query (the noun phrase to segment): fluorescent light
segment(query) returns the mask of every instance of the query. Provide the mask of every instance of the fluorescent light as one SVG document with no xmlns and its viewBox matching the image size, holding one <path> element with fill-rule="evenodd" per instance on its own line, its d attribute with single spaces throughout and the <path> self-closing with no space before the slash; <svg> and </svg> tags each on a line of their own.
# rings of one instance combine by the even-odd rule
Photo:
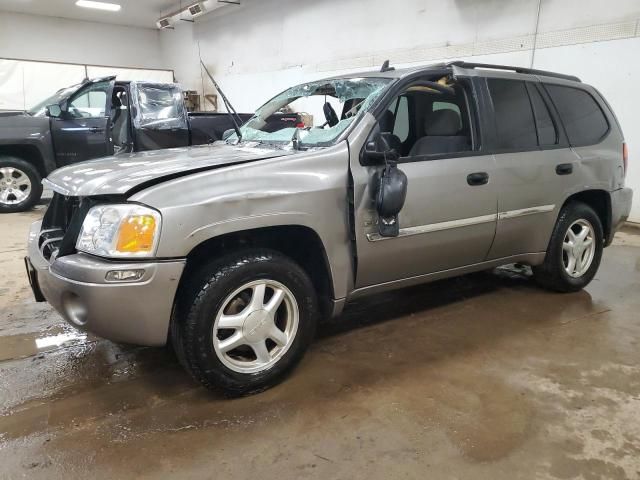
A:
<svg viewBox="0 0 640 480">
<path fill-rule="evenodd" d="M 87 0 L 76 0 L 76 6 L 96 9 L 110 11 L 118 11 L 121 9 L 121 5 L 112 3 L 103 2 Z"/>
</svg>

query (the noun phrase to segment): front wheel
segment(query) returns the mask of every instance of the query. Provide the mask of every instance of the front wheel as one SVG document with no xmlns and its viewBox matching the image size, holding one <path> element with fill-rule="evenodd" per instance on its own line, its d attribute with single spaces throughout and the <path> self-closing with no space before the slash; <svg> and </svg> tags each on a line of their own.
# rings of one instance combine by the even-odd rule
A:
<svg viewBox="0 0 640 480">
<path fill-rule="evenodd" d="M 31 208 L 40 200 L 42 193 L 42 187 L 40 175 L 35 167 L 26 161 L 13 157 L 2 156 L 0 159 L 0 213 L 9 213 L 25 211 Z"/>
<path fill-rule="evenodd" d="M 544 263 L 532 269 L 537 282 L 546 288 L 561 292 L 573 292 L 584 288 L 595 276 L 601 260 L 604 244 L 602 224 L 599 217 L 592 208 L 582 202 L 572 202 L 563 207 L 560 213 L 550 241 Z"/>
<path fill-rule="evenodd" d="M 202 267 L 188 278 L 181 291 L 175 317 L 172 323 L 172 342 L 179 359 L 196 380 L 208 388 L 221 390 L 230 397 L 261 391 L 277 383 L 298 363 L 314 336 L 317 316 L 317 302 L 313 284 L 304 270 L 289 258 L 275 251 L 260 249 L 252 249 L 225 257 Z"/>
</svg>

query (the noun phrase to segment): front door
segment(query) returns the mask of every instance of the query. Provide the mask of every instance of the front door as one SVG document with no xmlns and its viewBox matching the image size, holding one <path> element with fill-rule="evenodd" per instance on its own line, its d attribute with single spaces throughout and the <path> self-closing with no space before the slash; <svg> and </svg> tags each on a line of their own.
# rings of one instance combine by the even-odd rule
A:
<svg viewBox="0 0 640 480">
<path fill-rule="evenodd" d="M 60 117 L 51 118 L 51 129 L 57 165 L 62 166 L 90 159 L 107 156 L 113 153 L 110 130 L 111 124 L 110 115 L 111 93 L 113 89 L 113 80 L 108 79 L 87 84 L 67 100 Z"/>
<path fill-rule="evenodd" d="M 409 85 L 390 102 L 388 108 L 378 116 L 369 136 L 362 142 L 355 141 L 351 146 L 350 164 L 353 180 L 354 202 L 354 229 L 357 251 L 357 269 L 355 287 L 360 288 L 396 281 L 478 263 L 485 260 L 495 234 L 497 211 L 497 192 L 493 178 L 495 163 L 492 155 L 484 155 L 479 151 L 478 130 L 470 112 L 471 84 L 461 80 L 450 85 L 453 93 L 443 94 L 424 87 Z M 374 202 L 376 183 L 375 179 L 383 167 L 362 165 L 361 147 L 380 130 L 390 132 L 397 137 L 395 144 L 402 155 L 397 165 L 408 177 L 407 198 L 399 216 L 400 232 L 399 237 L 382 237 L 378 234 L 377 217 Z"/>
</svg>

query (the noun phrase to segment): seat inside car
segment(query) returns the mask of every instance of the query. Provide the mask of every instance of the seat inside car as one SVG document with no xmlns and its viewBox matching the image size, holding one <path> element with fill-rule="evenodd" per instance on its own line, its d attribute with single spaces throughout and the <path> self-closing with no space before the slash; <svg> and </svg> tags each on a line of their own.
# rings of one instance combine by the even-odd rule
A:
<svg viewBox="0 0 640 480">
<path fill-rule="evenodd" d="M 411 149 L 410 156 L 450 153 L 470 150 L 469 136 L 461 134 L 462 128 L 462 121 L 459 113 L 451 109 L 441 109 L 432 112 L 426 117 L 424 125 L 424 136 L 418 139 Z"/>
<path fill-rule="evenodd" d="M 116 154 L 127 150 L 127 148 L 129 137 L 129 119 L 127 93 L 125 89 L 118 89 L 113 92 L 112 103 L 111 121 L 112 123 L 112 139 L 114 147 L 114 154 Z"/>
</svg>

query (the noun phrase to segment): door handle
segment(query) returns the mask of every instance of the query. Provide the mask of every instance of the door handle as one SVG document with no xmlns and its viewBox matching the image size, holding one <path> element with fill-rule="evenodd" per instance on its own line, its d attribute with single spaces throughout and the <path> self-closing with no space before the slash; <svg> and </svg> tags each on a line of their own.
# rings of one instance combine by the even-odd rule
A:
<svg viewBox="0 0 640 480">
<path fill-rule="evenodd" d="M 90 129 L 89 127 L 89 132 L 94 133 L 103 133 L 104 131 L 105 130 L 98 127 L 91 127 Z"/>
<path fill-rule="evenodd" d="M 565 164 L 560 164 L 556 166 L 556 173 L 559 175 L 567 175 L 572 173 L 573 169 L 573 164 L 569 163 L 563 163 Z"/>
<path fill-rule="evenodd" d="M 477 172 L 467 175 L 467 183 L 472 186 L 476 186 L 483 185 L 487 184 L 489 179 L 489 174 L 485 172 Z"/>
</svg>

